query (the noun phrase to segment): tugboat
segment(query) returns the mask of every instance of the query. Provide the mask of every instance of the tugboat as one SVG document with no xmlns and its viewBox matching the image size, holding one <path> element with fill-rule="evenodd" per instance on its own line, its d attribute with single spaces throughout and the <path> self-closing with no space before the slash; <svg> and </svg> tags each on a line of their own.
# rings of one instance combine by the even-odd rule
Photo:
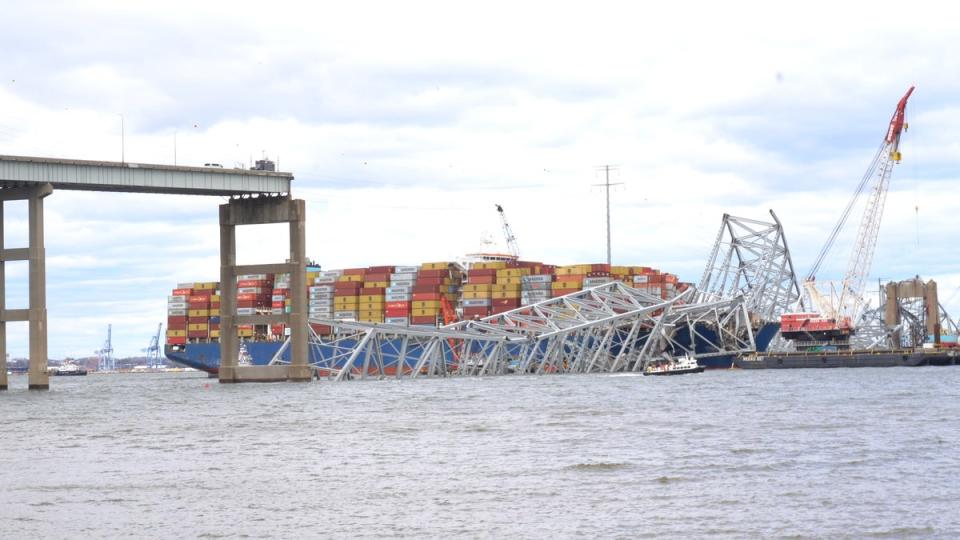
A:
<svg viewBox="0 0 960 540">
<path fill-rule="evenodd" d="M 656 360 L 649 363 L 643 371 L 643 375 L 677 375 L 693 373 L 700 373 L 704 371 L 705 367 L 698 364 L 697 360 L 687 355 L 673 359 Z"/>
<path fill-rule="evenodd" d="M 88 371 L 77 364 L 73 362 L 65 362 L 60 366 L 50 368 L 50 371 L 53 376 L 86 376 Z"/>
</svg>

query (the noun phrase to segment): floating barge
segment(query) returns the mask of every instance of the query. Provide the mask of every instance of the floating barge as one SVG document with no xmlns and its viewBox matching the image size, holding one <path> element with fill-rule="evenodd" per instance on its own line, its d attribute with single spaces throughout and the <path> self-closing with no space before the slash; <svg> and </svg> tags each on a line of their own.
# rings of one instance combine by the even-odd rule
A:
<svg viewBox="0 0 960 540">
<path fill-rule="evenodd" d="M 734 359 L 734 366 L 743 369 L 777 369 L 810 368 L 869 367 L 920 366 L 943 366 L 960 364 L 960 352 L 953 350 L 919 349 L 921 350 L 889 350 L 818 352 L 800 352 L 750 355 Z"/>
</svg>

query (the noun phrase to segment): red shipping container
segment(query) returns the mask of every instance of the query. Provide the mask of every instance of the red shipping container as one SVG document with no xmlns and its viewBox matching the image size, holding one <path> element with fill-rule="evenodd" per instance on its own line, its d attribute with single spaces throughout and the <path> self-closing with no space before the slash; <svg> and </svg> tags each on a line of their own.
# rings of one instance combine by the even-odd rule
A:
<svg viewBox="0 0 960 540">
<path fill-rule="evenodd" d="M 272 287 L 272 281 L 262 280 L 237 280 L 237 287 Z"/>
<path fill-rule="evenodd" d="M 393 317 L 407 317 L 410 313 L 410 308 L 389 308 L 384 310 L 384 316 L 392 318 Z"/>
<path fill-rule="evenodd" d="M 366 268 L 351 268 L 349 269 L 344 269 L 342 273 L 345 275 L 361 275 L 361 276 L 365 274 L 367 270 Z"/>
<path fill-rule="evenodd" d="M 274 324 L 276 325 L 271 325 L 271 334 L 279 336 L 283 335 L 285 326 L 284 324 Z"/>
<path fill-rule="evenodd" d="M 271 303 L 271 307 L 274 308 L 284 308 L 285 306 L 285 302 L 283 301 L 272 301 Z"/>
<path fill-rule="evenodd" d="M 195 294 L 188 297 L 187 301 L 192 303 L 197 302 L 210 303 L 210 295 L 205 295 Z"/>
<path fill-rule="evenodd" d="M 192 289 L 184 288 L 180 289 L 173 289 L 172 291 L 172 295 L 175 296 L 188 296 L 192 295 Z"/>
<path fill-rule="evenodd" d="M 287 289 L 280 289 L 274 288 L 273 291 L 273 295 L 283 295 L 288 296 L 291 290 Z"/>
<path fill-rule="evenodd" d="M 168 316 L 167 321 L 168 319 L 168 324 L 177 323 L 186 323 L 187 321 L 187 316 Z"/>
<path fill-rule="evenodd" d="M 611 265 L 603 263 L 604 264 L 591 264 L 591 272 L 605 272 L 609 273 L 611 269 Z"/>
<path fill-rule="evenodd" d="M 188 323 L 193 324 L 201 323 L 205 323 L 209 321 L 207 316 L 194 316 L 188 318 Z"/>
<path fill-rule="evenodd" d="M 437 293 L 441 286 L 439 285 L 415 285 L 412 290 L 413 294 L 424 293 Z"/>
<path fill-rule="evenodd" d="M 244 301 L 255 301 L 258 295 L 251 293 L 239 293 L 236 297 L 237 302 Z"/>
<path fill-rule="evenodd" d="M 364 282 L 386 282 L 390 281 L 390 273 L 367 273 L 364 277 Z"/>
<path fill-rule="evenodd" d="M 421 269 L 418 274 L 418 278 L 430 278 L 445 277 L 449 277 L 449 269 L 435 269 L 425 270 Z"/>
<path fill-rule="evenodd" d="M 394 273 L 396 267 L 392 266 L 376 266 L 374 267 L 368 267 L 367 269 L 368 277 L 370 273 L 371 274 L 389 274 Z M 368 281 L 380 281 L 378 280 L 372 280 L 368 279 Z"/>
<path fill-rule="evenodd" d="M 188 337 L 193 338 L 207 338 L 208 336 L 208 331 L 206 330 L 201 330 L 197 331 L 188 331 Z"/>
<path fill-rule="evenodd" d="M 463 310 L 465 319 L 472 319 L 476 316 L 481 318 L 486 317 L 490 315 L 490 309 L 484 306 L 482 307 L 465 307 Z"/>
<path fill-rule="evenodd" d="M 331 326 L 318 324 L 310 323 L 310 325 L 314 332 L 319 335 L 327 335 L 331 334 L 332 330 Z"/>
<path fill-rule="evenodd" d="M 358 290 L 363 287 L 361 282 L 337 282 L 334 287 L 335 291 L 346 290 Z"/>
<path fill-rule="evenodd" d="M 244 301 L 237 300 L 237 308 L 247 308 L 262 307 L 262 304 L 254 300 L 242 300 Z"/>
<path fill-rule="evenodd" d="M 415 284 L 416 286 L 427 285 L 432 285 L 436 286 L 444 284 L 444 277 L 423 277 L 422 274 L 418 278 Z"/>
<path fill-rule="evenodd" d="M 471 277 L 478 276 L 497 276 L 497 269 L 472 269 L 467 272 L 468 277 L 473 278 Z"/>
<path fill-rule="evenodd" d="M 185 321 L 183 322 L 168 322 L 167 327 L 168 330 L 187 330 L 187 322 Z"/>
<path fill-rule="evenodd" d="M 385 289 L 378 287 L 365 287 L 360 289 L 360 295 L 385 295 Z"/>
<path fill-rule="evenodd" d="M 502 299 L 492 299 L 492 306 L 504 306 L 519 307 L 520 303 L 520 299 L 511 299 L 506 298 Z"/>
<path fill-rule="evenodd" d="M 421 325 L 425 324 L 430 325 L 435 325 L 437 320 L 435 316 L 412 316 L 411 319 L 411 324 L 417 325 Z"/>
<path fill-rule="evenodd" d="M 186 344 L 186 337 L 167 337 L 166 342 L 167 344 L 172 345 L 182 345 Z"/>
<path fill-rule="evenodd" d="M 394 302 L 386 302 L 384 306 L 386 310 L 387 309 L 409 309 L 411 305 L 409 301 L 396 301 Z"/>
<path fill-rule="evenodd" d="M 422 293 L 414 292 L 412 295 L 412 301 L 436 301 L 440 300 L 442 295 L 438 292 Z"/>
<path fill-rule="evenodd" d="M 468 284 L 492 284 L 496 283 L 497 275 L 488 275 L 486 276 L 468 276 L 467 281 Z"/>
</svg>

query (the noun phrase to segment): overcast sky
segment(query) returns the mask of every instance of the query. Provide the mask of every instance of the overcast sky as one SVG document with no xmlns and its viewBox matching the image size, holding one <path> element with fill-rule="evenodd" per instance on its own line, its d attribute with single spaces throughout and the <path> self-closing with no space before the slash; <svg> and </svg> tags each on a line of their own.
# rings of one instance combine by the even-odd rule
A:
<svg viewBox="0 0 960 540">
<path fill-rule="evenodd" d="M 0 51 L 0 154 L 119 160 L 148 163 L 244 165 L 266 154 L 295 175 L 294 195 L 308 201 L 307 252 L 326 268 L 444 261 L 477 249 L 484 234 L 503 242 L 494 203 L 504 205 L 524 258 L 560 264 L 605 261 L 605 212 L 599 165 L 616 165 L 612 195 L 613 263 L 651 265 L 698 282 L 724 212 L 764 220 L 773 208 L 784 225 L 798 271 L 805 274 L 880 143 L 898 99 L 915 83 L 902 148 L 904 159 L 894 172 L 871 279 L 935 278 L 952 311 L 960 312 L 956 211 L 960 129 L 960 46 L 953 9 L 933 5 L 871 2 L 868 9 L 838 2 L 762 3 L 364 2 L 22 2 L 4 1 Z M 117 355 L 138 355 L 165 316 L 165 297 L 177 282 L 215 280 L 218 276 L 217 198 L 57 192 L 45 201 L 50 356 L 87 355 L 102 345 L 111 322 Z M 283 227 L 241 229 L 240 260 L 245 263 L 282 261 L 287 239 Z M 846 267 L 859 209 L 820 274 L 836 278 Z M 6 246 L 26 245 L 25 204 L 7 203 Z M 8 308 L 26 304 L 25 263 L 8 263 Z M 10 323 L 8 350 L 15 357 L 27 354 L 25 323 Z"/>
</svg>

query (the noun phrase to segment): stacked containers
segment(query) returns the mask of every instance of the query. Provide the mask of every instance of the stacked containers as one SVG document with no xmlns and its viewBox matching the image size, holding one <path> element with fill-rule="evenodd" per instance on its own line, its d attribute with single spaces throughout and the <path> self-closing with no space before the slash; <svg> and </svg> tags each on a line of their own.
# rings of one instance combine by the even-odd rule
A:
<svg viewBox="0 0 960 540">
<path fill-rule="evenodd" d="M 281 315 L 285 313 L 290 313 L 290 273 L 284 273 L 275 275 L 271 298 L 271 313 L 275 315 Z M 275 324 L 271 326 L 271 335 L 278 339 L 284 336 L 285 324 Z"/>
<path fill-rule="evenodd" d="M 410 318 L 412 310 L 412 300 L 413 290 L 419 275 L 419 266 L 397 266 L 391 275 L 389 285 L 385 291 L 385 302 L 384 323 L 406 325 L 410 324 Z"/>
<path fill-rule="evenodd" d="M 249 274 L 237 276 L 236 315 L 241 316 L 253 315 L 272 312 L 272 296 L 274 281 L 274 274 Z M 254 325 L 238 325 L 238 337 L 253 337 L 255 333 Z"/>
<path fill-rule="evenodd" d="M 209 312 L 210 316 L 209 323 L 209 336 L 211 340 L 219 340 L 220 336 L 220 313 L 221 298 L 219 292 L 219 282 L 210 282 L 203 285 L 209 286 L 211 291 Z"/>
<path fill-rule="evenodd" d="M 555 272 L 555 279 L 551 286 L 552 290 L 552 296 L 557 297 L 579 291 L 583 288 L 583 280 L 587 274 L 591 271 L 593 265 L 585 264 L 579 265 L 569 265 L 556 267 Z"/>
<path fill-rule="evenodd" d="M 521 305 L 528 305 L 538 303 L 552 298 L 552 284 L 555 277 L 549 273 L 540 273 L 522 276 L 521 281 Z"/>
<path fill-rule="evenodd" d="M 583 281 L 583 288 L 595 287 L 612 281 L 612 279 L 611 265 L 600 263 L 602 264 L 594 264 L 590 265 L 590 270 L 585 275 Z"/>
<path fill-rule="evenodd" d="M 342 275 L 342 271 L 338 270 L 319 272 L 308 287 L 308 318 L 330 319 L 334 319 L 334 294 L 335 288 L 338 278 Z"/>
<path fill-rule="evenodd" d="M 497 280 L 497 272 L 506 268 L 508 263 L 501 261 L 475 262 L 467 272 L 467 282 L 462 288 L 464 318 L 469 319 L 483 318 L 492 314 L 494 306 L 493 290 Z"/>
<path fill-rule="evenodd" d="M 167 345 L 185 345 L 187 341 L 188 314 L 188 299 L 192 292 L 192 283 L 185 287 L 178 287 L 172 290 L 171 294 L 168 298 L 168 311 L 166 341 Z"/>
<path fill-rule="evenodd" d="M 344 269 L 334 285 L 334 319 L 357 321 L 358 317 L 360 289 L 363 287 L 364 277 L 366 270 L 365 268 Z"/>
<path fill-rule="evenodd" d="M 188 303 L 187 307 L 188 321 L 187 332 L 188 342 L 201 342 L 209 340 L 210 297 L 214 291 L 209 289 L 204 290 L 199 288 L 200 283 L 196 283 L 190 288 L 191 294 L 187 297 Z"/>
<path fill-rule="evenodd" d="M 436 325 L 438 321 L 438 316 L 441 312 L 441 294 L 451 294 L 451 262 L 435 262 L 422 264 L 413 287 L 411 297 L 412 301 L 410 322 L 414 325 Z"/>
<path fill-rule="evenodd" d="M 384 319 L 385 292 L 390 283 L 391 276 L 394 272 L 394 267 L 390 266 L 367 267 L 362 287 L 359 295 L 358 320 L 362 322 L 383 323 Z"/>
<path fill-rule="evenodd" d="M 496 270 L 496 280 L 492 287 L 492 313 L 494 314 L 506 312 L 519 307 L 521 303 L 522 278 L 531 274 L 532 265 L 527 265 L 522 267 L 515 263 L 513 264 L 506 264 L 505 267 Z"/>
</svg>

